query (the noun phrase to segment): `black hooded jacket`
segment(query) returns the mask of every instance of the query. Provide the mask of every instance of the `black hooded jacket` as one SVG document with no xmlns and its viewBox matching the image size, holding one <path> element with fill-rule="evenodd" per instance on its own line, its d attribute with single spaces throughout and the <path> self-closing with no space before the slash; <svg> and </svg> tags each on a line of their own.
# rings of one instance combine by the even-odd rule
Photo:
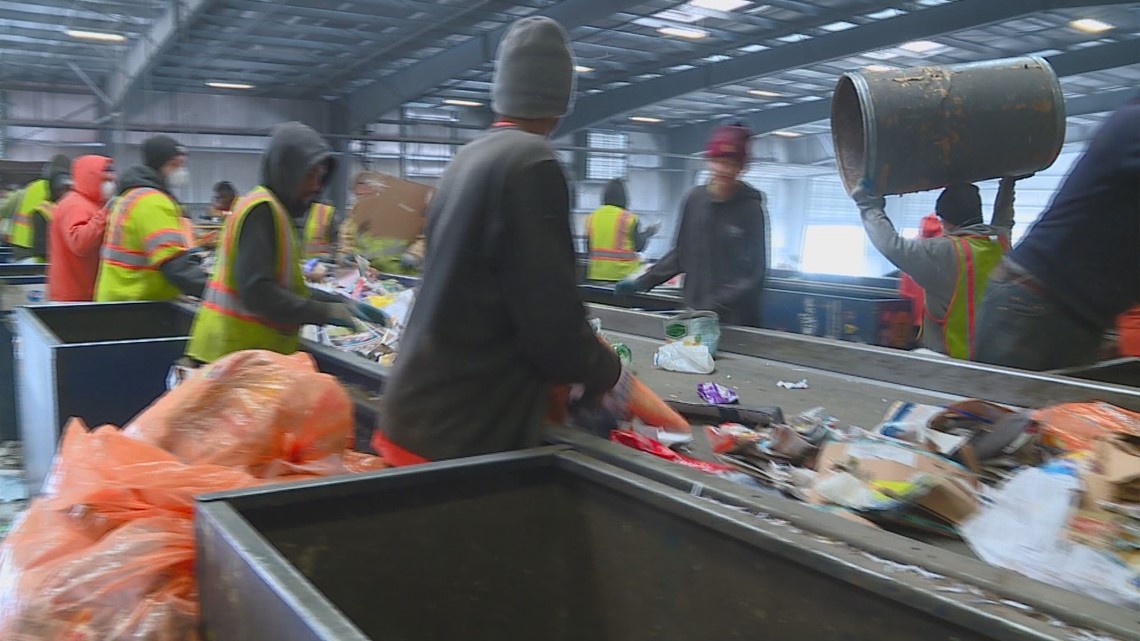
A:
<svg viewBox="0 0 1140 641">
<path fill-rule="evenodd" d="M 234 276 L 238 294 L 245 306 L 259 316 L 281 324 L 298 325 L 326 323 L 331 314 L 330 303 L 344 302 L 339 297 L 317 290 L 310 290 L 311 298 L 301 296 L 280 286 L 275 275 L 278 254 L 276 228 L 270 204 L 260 204 L 250 210 L 242 224 L 237 240 L 237 251 L 234 264 Z M 321 162 L 329 165 L 326 182 L 336 166 L 332 150 L 316 131 L 300 123 L 285 123 L 277 128 L 262 159 L 261 183 L 284 205 L 294 222 L 293 233 L 297 233 L 298 220 L 303 222 L 310 203 L 299 199 L 301 183 L 308 171 Z"/>
<path fill-rule="evenodd" d="M 201 298 L 209 276 L 201 264 L 201 257 L 190 247 L 161 265 L 160 270 L 163 276 L 183 294 Z M 131 189 L 143 187 L 150 188 L 163 192 L 177 203 L 163 176 L 151 167 L 142 165 L 128 167 L 120 176 L 118 189 L 120 195 Z"/>
</svg>

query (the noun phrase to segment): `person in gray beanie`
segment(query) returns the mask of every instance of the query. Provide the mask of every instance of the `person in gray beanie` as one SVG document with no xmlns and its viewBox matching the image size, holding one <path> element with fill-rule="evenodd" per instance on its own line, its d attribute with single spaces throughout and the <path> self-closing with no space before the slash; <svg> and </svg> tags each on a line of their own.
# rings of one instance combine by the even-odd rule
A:
<svg viewBox="0 0 1140 641">
<path fill-rule="evenodd" d="M 630 381 L 616 354 L 595 337 L 577 292 L 567 179 L 547 138 L 570 108 L 574 85 L 574 59 L 563 27 L 547 17 L 527 17 L 514 23 L 500 43 L 494 74 L 492 104 L 496 117 L 490 132 L 464 146 L 451 161 L 434 194 L 426 218 L 426 251 L 422 283 L 386 393 L 380 431 L 373 436 L 373 447 L 394 464 L 454 458 L 529 447 L 540 444 L 544 413 L 552 386 L 573 385 L 579 398 L 571 416 L 598 419 L 586 427 L 600 431 L 624 406 L 623 393 Z"/>
</svg>

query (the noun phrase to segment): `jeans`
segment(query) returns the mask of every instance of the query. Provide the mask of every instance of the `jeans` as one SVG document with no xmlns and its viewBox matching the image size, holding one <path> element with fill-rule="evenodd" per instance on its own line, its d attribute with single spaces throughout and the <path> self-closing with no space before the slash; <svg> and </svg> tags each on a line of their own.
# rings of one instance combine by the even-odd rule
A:
<svg viewBox="0 0 1140 641">
<path fill-rule="evenodd" d="M 1105 328 L 1099 328 L 1086 321 L 1076 318 L 1073 313 L 1052 298 L 1044 295 L 1022 277 L 1009 280 L 991 279 L 987 286 L 982 304 L 976 318 L 975 360 L 990 364 L 1034 371 L 1052 370 L 1091 364 L 1097 360 Z"/>
</svg>

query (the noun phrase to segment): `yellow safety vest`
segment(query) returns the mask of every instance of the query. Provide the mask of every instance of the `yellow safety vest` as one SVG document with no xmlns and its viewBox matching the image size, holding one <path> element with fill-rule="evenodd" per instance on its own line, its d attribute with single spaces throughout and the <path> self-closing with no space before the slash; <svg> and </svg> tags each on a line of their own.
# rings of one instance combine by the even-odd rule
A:
<svg viewBox="0 0 1140 641">
<path fill-rule="evenodd" d="M 169 196 L 160 190 L 148 187 L 138 187 L 130 190 L 115 199 L 108 215 L 107 234 L 104 241 L 94 297 L 96 302 L 155 301 L 174 300 L 181 292 L 160 272 L 160 265 L 189 248 L 180 223 L 179 207 Z"/>
<path fill-rule="evenodd" d="M 27 185 L 22 199 L 13 218 L 10 236 L 11 245 L 31 250 L 36 244 L 33 216 L 42 215 L 50 225 L 52 219 L 54 204 L 49 200 L 50 194 L 49 182 L 45 179 L 37 179 Z M 44 262 L 45 256 L 34 257 L 36 262 Z"/>
<path fill-rule="evenodd" d="M 206 289 L 203 301 L 193 323 L 186 355 L 203 362 L 211 363 L 233 352 L 259 348 L 289 355 L 298 350 L 300 326 L 278 324 L 257 315 L 246 308 L 237 292 L 234 273 L 238 239 L 242 225 L 249 212 L 259 204 L 269 203 L 276 226 L 277 245 L 276 282 L 282 287 L 300 296 L 309 297 L 300 266 L 300 246 L 291 220 L 283 206 L 268 189 L 259 186 L 241 199 L 224 225 L 216 267 Z"/>
<path fill-rule="evenodd" d="M 305 258 L 311 258 L 332 253 L 332 244 L 329 231 L 335 210 L 333 206 L 321 203 L 314 203 L 309 210 L 304 229 L 304 246 Z"/>
<path fill-rule="evenodd" d="M 927 308 L 925 320 L 934 323 L 942 333 L 946 352 L 949 356 L 960 359 L 972 359 L 974 354 L 976 311 L 982 299 L 985 287 L 991 272 L 999 263 L 1009 246 L 1004 238 L 993 236 L 951 236 L 958 259 L 956 289 L 944 317 L 936 318 Z"/>
<path fill-rule="evenodd" d="M 635 249 L 635 237 L 637 222 L 637 216 L 619 207 L 606 205 L 593 212 L 587 219 L 589 250 L 587 276 L 588 280 L 605 281 L 621 281 L 637 272 L 641 264 L 639 256 Z"/>
</svg>

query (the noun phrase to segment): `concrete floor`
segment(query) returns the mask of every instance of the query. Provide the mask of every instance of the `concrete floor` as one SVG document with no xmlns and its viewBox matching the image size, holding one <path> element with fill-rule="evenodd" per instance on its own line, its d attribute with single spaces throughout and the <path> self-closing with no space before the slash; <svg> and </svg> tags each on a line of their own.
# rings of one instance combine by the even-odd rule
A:
<svg viewBox="0 0 1140 641">
<path fill-rule="evenodd" d="M 842 423 L 870 429 L 879 424 L 892 402 L 901 401 L 938 405 L 959 399 L 954 396 L 786 364 L 763 359 L 732 354 L 720 354 L 716 359 L 717 371 L 710 375 L 685 374 L 665 371 L 653 366 L 653 357 L 661 342 L 631 335 L 606 332 L 608 338 L 625 343 L 633 353 L 633 367 L 638 377 L 666 400 L 700 402 L 695 385 L 707 381 L 713 381 L 737 391 L 741 406 L 778 405 L 789 418 L 805 410 L 821 406 Z M 807 379 L 810 390 L 787 390 L 777 386 L 778 381 L 796 382 Z"/>
</svg>

